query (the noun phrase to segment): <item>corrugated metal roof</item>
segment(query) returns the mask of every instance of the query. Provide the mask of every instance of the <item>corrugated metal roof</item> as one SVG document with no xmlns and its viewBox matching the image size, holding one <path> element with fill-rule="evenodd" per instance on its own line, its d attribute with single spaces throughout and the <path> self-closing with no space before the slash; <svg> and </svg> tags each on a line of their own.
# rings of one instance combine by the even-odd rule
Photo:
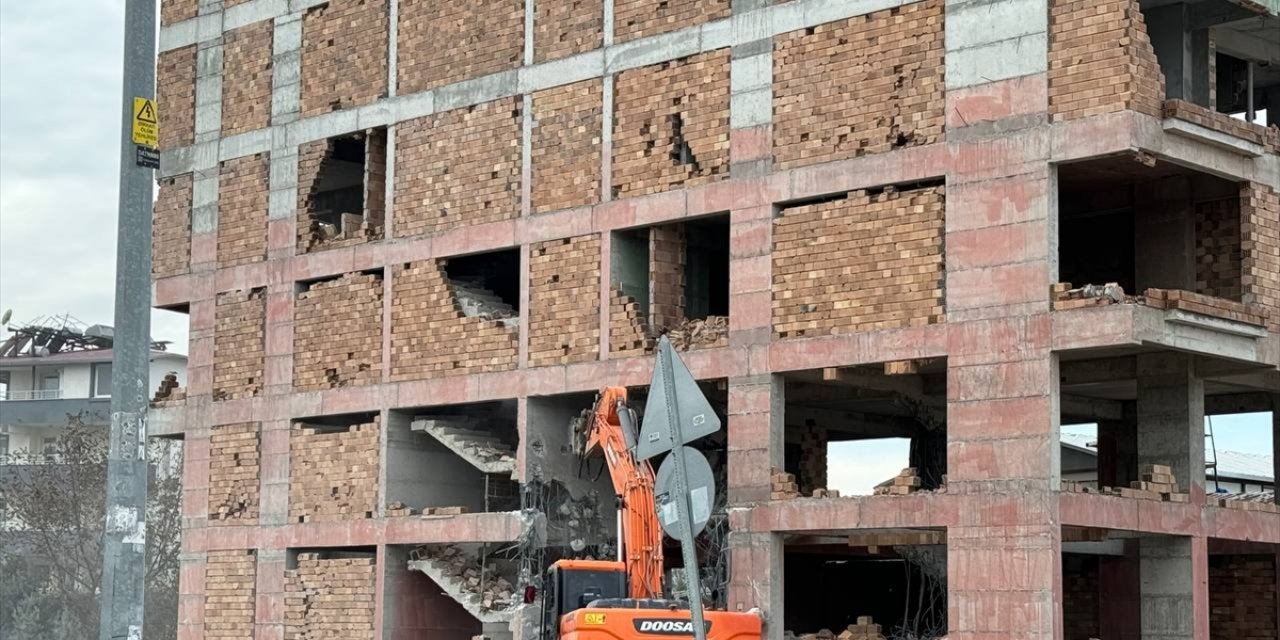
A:
<svg viewBox="0 0 1280 640">
<path fill-rule="evenodd" d="M 1246 480 L 1271 483 L 1274 479 L 1272 456 L 1259 453 L 1249 453 L 1218 449 L 1217 454 L 1219 478 Z M 1074 432 L 1061 432 L 1061 441 L 1065 446 L 1096 455 L 1096 437 L 1089 434 Z M 1213 454 L 1205 454 L 1211 459 Z M 1212 469 L 1207 474 L 1213 476 Z"/>
<path fill-rule="evenodd" d="M 49 364 L 86 363 L 103 363 L 112 361 L 113 349 L 93 349 L 52 354 L 47 356 L 25 356 L 0 358 L 0 368 L 11 366 L 37 366 Z M 173 352 L 151 350 L 151 360 L 160 357 L 173 357 L 185 359 L 184 355 Z"/>
</svg>

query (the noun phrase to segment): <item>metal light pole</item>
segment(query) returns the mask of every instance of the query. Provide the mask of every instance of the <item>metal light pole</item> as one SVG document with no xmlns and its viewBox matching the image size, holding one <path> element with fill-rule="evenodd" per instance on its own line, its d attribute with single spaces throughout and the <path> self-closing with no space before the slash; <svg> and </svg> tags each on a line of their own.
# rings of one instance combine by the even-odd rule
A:
<svg viewBox="0 0 1280 640">
<path fill-rule="evenodd" d="M 124 41 L 118 223 L 112 380 L 111 421 L 107 479 L 99 640 L 141 640 L 143 627 L 146 539 L 145 511 L 147 490 L 146 425 L 149 391 L 151 228 L 157 121 L 154 104 L 156 0 L 126 0 Z"/>
</svg>

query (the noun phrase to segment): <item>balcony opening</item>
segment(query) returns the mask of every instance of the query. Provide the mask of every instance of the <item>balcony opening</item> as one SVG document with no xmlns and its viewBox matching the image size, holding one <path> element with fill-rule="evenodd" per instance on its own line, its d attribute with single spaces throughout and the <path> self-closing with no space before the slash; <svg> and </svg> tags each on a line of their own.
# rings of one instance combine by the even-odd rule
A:
<svg viewBox="0 0 1280 640">
<path fill-rule="evenodd" d="M 944 490 L 946 479 L 946 367 L 943 359 L 893 361 L 874 365 L 820 369 L 786 374 L 784 410 L 785 446 L 785 467 L 774 472 L 771 498 L 778 500 L 801 498 L 835 498 L 848 495 L 906 495 L 922 491 Z"/>
<path fill-rule="evenodd" d="M 1265 317 L 1253 304 L 1267 293 L 1244 275 L 1244 265 L 1272 246 L 1251 224 L 1250 185 L 1235 183 L 1168 163 L 1144 154 L 1125 154 L 1059 166 L 1058 173 L 1058 284 L 1052 288 L 1053 309 L 1062 310 L 1118 304 L 1134 304 L 1208 315 L 1255 326 L 1265 325 Z"/>
<path fill-rule="evenodd" d="M 374 241 L 382 239 L 385 216 L 386 162 L 387 133 L 385 128 L 373 128 L 354 134 L 303 144 L 299 157 L 299 195 L 298 248 L 300 253 Z"/>
<path fill-rule="evenodd" d="M 658 336 L 666 334 L 678 350 L 727 345 L 729 282 L 729 248 L 728 216 L 720 215 L 678 223 L 615 232 L 612 239 L 610 351 L 617 353 L 651 353 Z"/>
<path fill-rule="evenodd" d="M 804 638 L 823 630 L 847 638 L 904 638 L 936 640 L 947 635 L 947 549 L 945 531 L 932 529 L 895 529 L 822 532 L 788 536 L 785 542 L 783 582 L 785 591 L 784 612 L 784 634 Z"/>
</svg>

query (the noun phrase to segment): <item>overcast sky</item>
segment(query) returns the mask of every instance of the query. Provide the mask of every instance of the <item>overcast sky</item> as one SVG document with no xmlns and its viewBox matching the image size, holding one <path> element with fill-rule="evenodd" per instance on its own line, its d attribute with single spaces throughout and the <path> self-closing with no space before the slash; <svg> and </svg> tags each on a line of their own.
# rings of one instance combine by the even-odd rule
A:
<svg viewBox="0 0 1280 640">
<path fill-rule="evenodd" d="M 123 0 L 0 0 L 0 197 L 0 310 L 13 309 L 13 324 L 43 316 L 69 314 L 87 324 L 113 324 L 113 303 L 119 139 Z M 176 342 L 173 349 L 186 353 L 187 317 L 177 313 L 153 312 L 152 337 Z"/>
</svg>

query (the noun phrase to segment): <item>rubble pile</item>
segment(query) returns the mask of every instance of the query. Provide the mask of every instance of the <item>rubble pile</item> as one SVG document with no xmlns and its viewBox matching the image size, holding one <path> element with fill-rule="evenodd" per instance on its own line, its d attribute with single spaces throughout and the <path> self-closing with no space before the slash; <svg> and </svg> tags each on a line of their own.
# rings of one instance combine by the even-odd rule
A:
<svg viewBox="0 0 1280 640">
<path fill-rule="evenodd" d="M 372 223 L 359 214 L 343 213 L 340 217 L 339 225 L 312 219 L 308 231 L 307 251 L 311 251 L 321 247 L 330 247 L 330 245 L 344 245 L 350 240 L 369 241 L 381 239 L 383 232 L 382 225 Z"/>
<path fill-rule="evenodd" d="M 714 346 L 720 346 L 727 343 L 727 336 L 729 325 L 728 316 L 709 316 L 704 319 L 685 319 L 666 331 L 666 335 L 671 342 L 673 348 L 679 351 L 685 351 L 691 348 Z"/>
</svg>

